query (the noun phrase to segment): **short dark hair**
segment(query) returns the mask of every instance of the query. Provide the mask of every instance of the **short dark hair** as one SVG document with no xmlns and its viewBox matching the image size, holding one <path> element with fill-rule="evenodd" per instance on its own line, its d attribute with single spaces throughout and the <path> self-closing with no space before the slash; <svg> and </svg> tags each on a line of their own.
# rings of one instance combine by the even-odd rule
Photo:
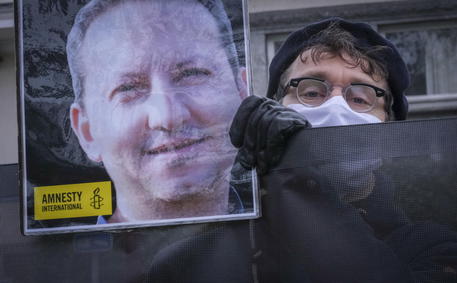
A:
<svg viewBox="0 0 457 283">
<path fill-rule="evenodd" d="M 303 58 L 303 54 L 307 51 L 311 51 L 310 57 L 314 63 L 318 63 L 324 54 L 331 54 L 339 57 L 345 62 L 351 66 L 355 67 L 359 67 L 367 74 L 375 80 L 378 78 L 387 79 L 389 75 L 386 65 L 382 62 L 378 61 L 374 55 L 379 52 L 382 52 L 390 47 L 380 45 L 374 46 L 370 46 L 366 48 L 358 48 L 356 45 L 356 38 L 350 33 L 340 28 L 338 22 L 334 22 L 327 27 L 311 37 L 301 51 L 298 56 L 304 64 L 307 58 Z M 387 115 L 387 120 L 392 120 L 392 94 L 387 89 L 384 97 L 385 105 L 384 109 Z M 280 77 L 277 94 L 281 93 L 287 83 L 286 79 L 289 75 L 290 69 L 290 65 Z"/>
<path fill-rule="evenodd" d="M 66 50 L 68 63 L 72 79 L 73 89 L 76 101 L 83 105 L 82 101 L 84 85 L 84 76 L 80 60 L 78 60 L 78 55 L 88 28 L 97 17 L 107 11 L 109 8 L 124 2 L 133 1 L 148 1 L 146 0 L 93 0 L 80 9 L 75 18 L 73 27 L 68 35 Z M 194 0 L 206 8 L 214 18 L 217 24 L 219 32 L 222 47 L 224 48 L 230 65 L 236 79 L 239 68 L 239 60 L 235 44 L 233 39 L 233 35 L 231 23 L 228 17 L 221 0 Z M 178 0 L 152 0 L 150 1 L 161 1 L 170 2 Z M 180 1 L 190 1 L 188 0 L 179 0 Z"/>
</svg>

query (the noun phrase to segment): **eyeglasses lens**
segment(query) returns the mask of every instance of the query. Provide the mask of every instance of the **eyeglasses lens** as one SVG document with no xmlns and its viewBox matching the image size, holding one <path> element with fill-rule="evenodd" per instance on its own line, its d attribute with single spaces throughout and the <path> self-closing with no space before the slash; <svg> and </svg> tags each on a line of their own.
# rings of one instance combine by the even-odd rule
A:
<svg viewBox="0 0 457 283">
<path fill-rule="evenodd" d="M 349 87 L 346 91 L 345 99 L 351 109 L 357 112 L 365 112 L 369 111 L 373 108 L 376 101 L 376 93 L 374 89 L 370 87 L 361 85 L 354 85 Z"/>
<path fill-rule="evenodd" d="M 322 104 L 326 100 L 327 94 L 327 86 L 322 82 L 315 80 L 310 79 L 306 79 L 299 82 L 297 89 L 297 97 L 300 102 L 306 105 L 311 106 L 318 106 Z"/>
</svg>

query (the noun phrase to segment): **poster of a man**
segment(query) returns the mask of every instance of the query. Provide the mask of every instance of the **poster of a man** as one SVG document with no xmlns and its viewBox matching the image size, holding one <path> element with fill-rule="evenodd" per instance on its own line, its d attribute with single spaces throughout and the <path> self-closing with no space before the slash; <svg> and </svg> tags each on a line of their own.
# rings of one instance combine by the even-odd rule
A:
<svg viewBox="0 0 457 283">
<path fill-rule="evenodd" d="M 239 104 L 248 94 L 248 77 L 244 62 L 245 43 L 242 1 L 230 1 L 228 11 L 221 0 L 183 0 L 92 0 L 80 5 L 66 38 L 66 56 L 74 95 L 67 99 L 66 121 L 75 137 L 73 141 L 92 164 L 105 168 L 114 192 L 112 214 L 88 215 L 97 218 L 92 224 L 61 220 L 57 226 L 71 226 L 72 230 L 89 225 L 96 229 L 103 227 L 126 227 L 191 222 L 253 218 L 258 216 L 255 182 L 252 172 L 232 169 L 236 151 L 228 139 L 228 128 Z M 26 203 L 35 199 L 34 217 L 37 213 L 37 195 L 54 190 L 72 190 L 75 183 L 107 181 L 82 178 L 79 182 L 40 182 L 26 181 Z M 231 21 L 242 18 L 235 34 Z M 25 180 L 29 169 L 33 171 L 26 157 L 24 175 Z M 30 206 L 26 216 L 30 223 L 37 219 L 30 216 Z M 53 232 L 53 226 L 34 230 Z M 23 96 L 27 97 L 29 85 L 25 85 Z M 27 116 L 23 131 L 28 132 Z M 25 229 L 38 226 L 27 223 Z M 25 149 L 25 157 L 30 156 L 27 151 L 35 148 Z M 242 37 L 241 44 L 233 39 Z M 24 47 L 29 37 L 24 36 Z"/>
</svg>

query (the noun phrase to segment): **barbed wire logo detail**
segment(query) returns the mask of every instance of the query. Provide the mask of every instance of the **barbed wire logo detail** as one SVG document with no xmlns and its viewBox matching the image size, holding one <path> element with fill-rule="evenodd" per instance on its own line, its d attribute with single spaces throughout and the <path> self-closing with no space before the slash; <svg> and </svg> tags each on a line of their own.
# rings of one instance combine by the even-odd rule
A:
<svg viewBox="0 0 457 283">
<path fill-rule="evenodd" d="M 91 206 L 95 209 L 100 209 L 104 204 L 102 203 L 104 199 L 104 198 L 99 195 L 100 191 L 100 188 L 97 187 L 93 192 L 94 196 L 90 198 L 91 201 L 90 206 Z"/>
</svg>

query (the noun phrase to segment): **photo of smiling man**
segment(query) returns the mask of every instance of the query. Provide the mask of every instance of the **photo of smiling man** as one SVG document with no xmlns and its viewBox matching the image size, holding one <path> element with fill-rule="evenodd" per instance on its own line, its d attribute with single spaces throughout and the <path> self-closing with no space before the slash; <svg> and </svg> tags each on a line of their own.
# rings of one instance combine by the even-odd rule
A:
<svg viewBox="0 0 457 283">
<path fill-rule="evenodd" d="M 229 32 L 228 19 L 224 18 L 222 3 L 213 0 L 205 4 L 198 1 L 167 0 L 145 1 L 110 1 L 96 0 L 91 2 L 79 12 L 68 41 L 67 50 L 76 96 L 70 110 L 72 127 L 89 158 L 97 162 L 102 162 L 115 185 L 117 196 L 117 209 L 108 222 L 125 222 L 142 220 L 165 219 L 227 214 L 229 193 L 228 179 L 235 152 L 228 142 L 227 135 L 228 126 L 240 102 L 247 94 L 243 70 L 233 62 L 236 58 L 234 44 L 224 42 L 218 25 L 225 24 L 225 33 Z"/>
<path fill-rule="evenodd" d="M 250 186 L 247 203 L 232 181 L 240 183 L 231 173 L 236 153 L 228 138 L 228 129 L 238 106 L 248 94 L 246 69 L 241 65 L 230 22 L 221 0 L 92 0 L 87 2 L 77 13 L 66 41 L 66 52 L 74 96 L 68 113 L 71 129 L 84 153 L 90 161 L 103 167 L 111 180 L 115 193 L 115 203 L 112 215 L 100 214 L 96 224 L 131 223 L 178 222 L 187 221 L 211 221 L 216 219 L 249 218 L 255 217 L 257 213 L 253 207 L 254 191 L 251 172 L 247 171 L 240 177 Z M 239 1 L 238 6 L 242 9 L 243 3 Z"/>
</svg>

